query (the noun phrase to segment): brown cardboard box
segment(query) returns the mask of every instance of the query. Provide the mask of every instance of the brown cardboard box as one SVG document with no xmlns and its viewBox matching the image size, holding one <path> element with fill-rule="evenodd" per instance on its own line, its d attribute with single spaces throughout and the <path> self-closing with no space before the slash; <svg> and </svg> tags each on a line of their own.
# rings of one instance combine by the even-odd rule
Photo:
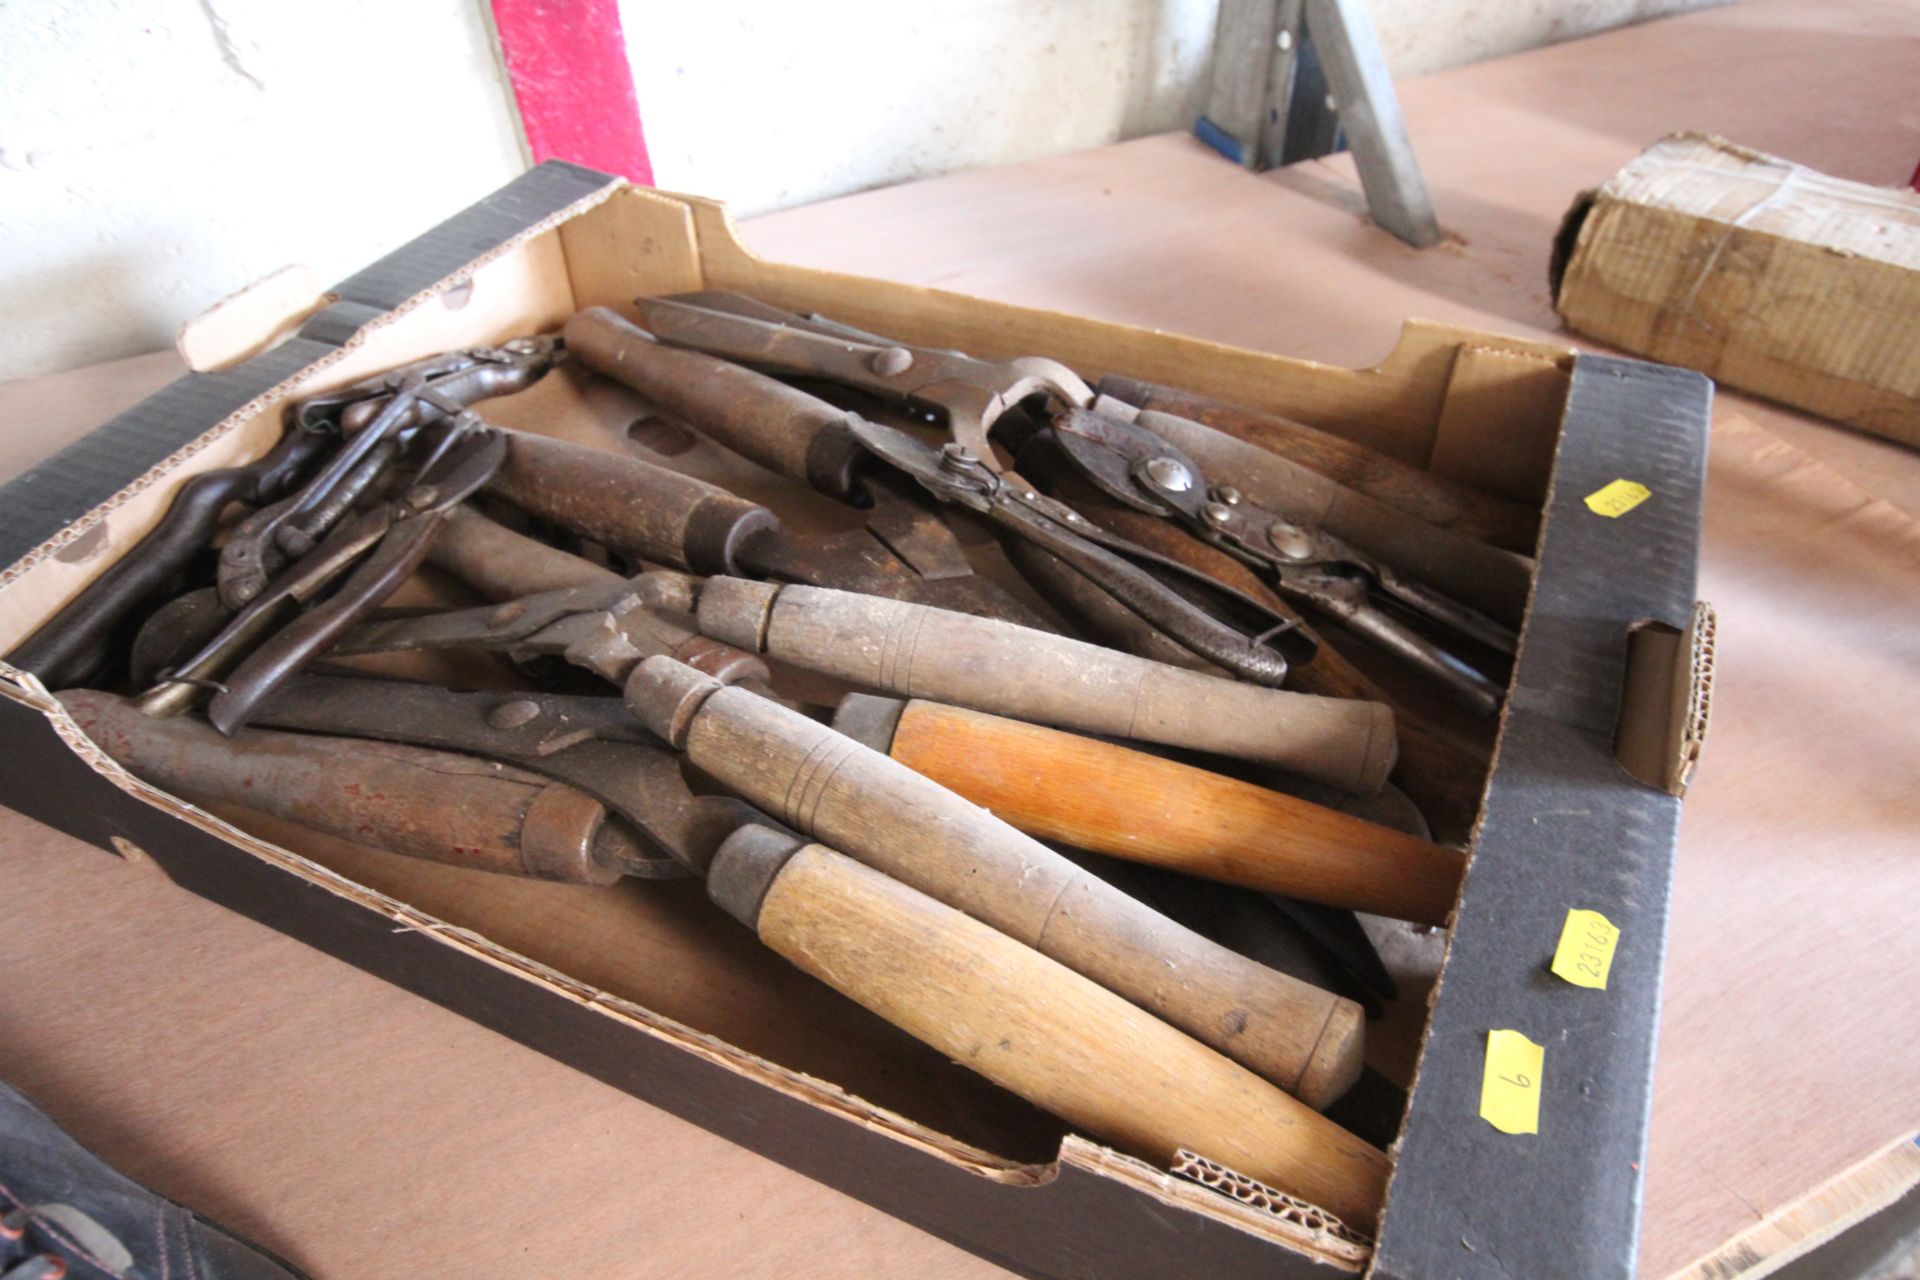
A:
<svg viewBox="0 0 1920 1280">
<path fill-rule="evenodd" d="M 989 1257 L 1035 1275 L 1257 1274 L 1276 1276 L 1628 1275 L 1632 1265 L 1678 790 L 1697 693 L 1691 645 L 1708 389 L 1696 374 L 1417 323 L 1377 368 L 1348 370 L 930 290 L 772 264 L 746 253 L 721 207 L 549 163 L 317 299 L 278 289 L 224 307 L 193 331 L 194 372 L 0 491 L 0 651 L 11 648 L 150 529 L 186 477 L 263 452 L 277 436 L 286 402 L 431 353 L 553 328 L 576 308 L 701 287 L 741 291 L 914 341 L 995 356 L 1045 354 L 1092 374 L 1118 369 L 1291 415 L 1546 507 L 1538 575 L 1463 895 L 1450 931 L 1389 939 L 1403 998 L 1371 1035 L 1402 1082 L 1417 1072 L 1377 1246 L 1327 1228 L 1312 1211 L 1176 1176 L 1100 1146 L 951 1064 L 773 957 L 686 882 L 595 889 L 483 876 L 333 841 L 239 812 L 209 813 L 128 777 L 90 745 L 31 675 L 0 664 L 0 801 L 123 853 L 137 846 L 181 883 Z M 1488 1030 L 1503 1026 L 1552 1047 L 1540 1088 L 1551 1142 L 1499 1134 L 1476 1114 Z M 1542 975 L 1568 907 L 1600 909 L 1623 930 L 1605 1000 Z M 1582 499 L 1623 478 L 1646 486 L 1648 499 L 1622 518 L 1600 517 Z M 551 377 L 540 393 L 567 398 L 583 384 Z"/>
<path fill-rule="evenodd" d="M 1553 265 L 1557 309 L 1572 329 L 1637 354 L 1699 370 L 1723 382 L 1909 445 L 1920 445 L 1920 193 L 1847 181 L 1716 138 L 1683 132 L 1657 142 L 1595 192 L 1583 194 L 1567 215 Z"/>
</svg>

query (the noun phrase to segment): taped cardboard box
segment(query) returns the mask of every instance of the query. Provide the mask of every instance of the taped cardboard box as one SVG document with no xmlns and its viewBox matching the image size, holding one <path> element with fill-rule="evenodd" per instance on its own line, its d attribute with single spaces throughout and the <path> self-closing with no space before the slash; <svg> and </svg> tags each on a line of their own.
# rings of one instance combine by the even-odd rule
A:
<svg viewBox="0 0 1920 1280">
<path fill-rule="evenodd" d="M 1630 1275 L 1681 759 L 1698 689 L 1691 628 L 1708 394 L 1703 378 L 1668 369 L 1415 323 L 1379 367 L 1351 371 L 917 288 L 765 263 L 743 250 L 721 207 L 550 163 L 320 297 L 247 298 L 191 330 L 195 372 L 5 487 L 0 507 L 0 650 L 9 650 L 149 529 L 185 478 L 265 451 L 288 401 L 432 353 L 554 328 L 575 309 L 695 288 L 732 289 L 914 341 L 995 356 L 1046 354 L 1092 375 L 1117 369 L 1293 416 L 1546 507 L 1537 581 L 1464 892 L 1450 932 L 1389 938 L 1406 994 L 1373 1036 L 1401 1081 L 1417 1072 L 1377 1245 L 1330 1226 L 1321 1214 L 1196 1160 L 1180 1176 L 1104 1148 L 951 1064 L 779 961 L 685 882 L 595 889 L 487 877 L 333 841 L 241 812 L 209 813 L 129 778 L 92 748 L 31 676 L 7 668 L 0 717 L 8 758 L 0 800 L 104 847 L 140 846 L 181 883 L 1028 1275 L 1144 1276 L 1215 1271 L 1282 1276 Z M 1515 1138 L 1479 1119 L 1488 1032 L 1506 1027 L 1550 1047 L 1540 1081 L 1541 1135 Z M 1604 999 L 1552 979 L 1545 971 L 1569 907 L 1602 911 L 1622 932 Z M 535 428 L 559 402 L 625 430 L 622 407 L 585 379 L 548 377 L 542 401 L 487 406 Z M 1647 491 L 1631 512 L 1601 516 L 1584 499 L 1622 479 Z M 1658 786 L 1635 781 L 1615 752 L 1629 741 Z M 1653 627 L 1667 643 L 1632 643 Z"/>
<path fill-rule="evenodd" d="M 1847 181 L 1713 137 L 1683 132 L 1657 142 L 1596 191 L 1581 195 L 1567 215 L 1556 250 L 1553 277 L 1557 309 L 1572 329 L 1625 350 L 1707 373 L 1717 380 L 1909 445 L 1920 445 L 1920 193 Z"/>
</svg>

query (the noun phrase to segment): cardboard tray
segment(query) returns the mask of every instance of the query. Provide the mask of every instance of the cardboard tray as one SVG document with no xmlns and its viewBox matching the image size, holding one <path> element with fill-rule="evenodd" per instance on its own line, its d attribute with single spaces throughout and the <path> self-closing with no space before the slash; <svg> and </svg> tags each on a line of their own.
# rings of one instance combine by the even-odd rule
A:
<svg viewBox="0 0 1920 1280">
<path fill-rule="evenodd" d="M 1695 373 L 1416 323 L 1375 369 L 1346 370 L 913 287 L 764 263 L 743 250 L 722 207 L 549 162 L 318 298 L 277 283 L 215 310 L 182 340 L 197 370 L 0 489 L 0 652 L 10 649 L 151 527 L 186 476 L 262 453 L 277 436 L 284 402 L 427 354 L 557 327 L 576 308 L 695 288 L 733 289 L 923 343 L 996 356 L 1047 354 L 1091 375 L 1118 369 L 1290 415 L 1547 509 L 1537 579 L 1464 890 L 1438 974 L 1377 1248 L 1325 1229 L 1309 1211 L 1250 1203 L 1103 1148 L 951 1065 L 770 957 L 686 885 L 596 890 L 477 876 L 201 810 L 130 778 L 90 746 L 33 677 L 0 663 L 0 801 L 93 843 L 150 854 L 177 882 L 974 1251 L 1032 1276 L 1254 1274 L 1275 1277 L 1629 1276 L 1633 1266 L 1678 794 L 1699 747 L 1710 636 L 1696 623 L 1694 595 L 1710 385 Z M 1547 1046 L 1539 1136 L 1506 1136 L 1477 1115 L 1487 1031 L 1512 1027 Z M 1608 990 L 1578 990 L 1546 971 L 1568 907 L 1599 909 L 1622 929 Z M 1616 479 L 1637 480 L 1652 496 L 1624 517 L 1600 517 L 1582 499 Z"/>
</svg>

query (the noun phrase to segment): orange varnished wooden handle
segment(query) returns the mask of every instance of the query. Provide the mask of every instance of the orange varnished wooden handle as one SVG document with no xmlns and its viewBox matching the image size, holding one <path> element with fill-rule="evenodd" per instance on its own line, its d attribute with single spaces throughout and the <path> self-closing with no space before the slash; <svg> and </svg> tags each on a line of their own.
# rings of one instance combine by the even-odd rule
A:
<svg viewBox="0 0 1920 1280">
<path fill-rule="evenodd" d="M 1388 1156 L 1224 1056 L 1056 961 L 951 907 L 819 844 L 803 844 L 762 828 L 748 828 L 728 841 L 716 856 L 710 888 L 717 901 L 753 927 L 771 950 L 953 1059 L 1120 1149 L 1167 1168 L 1181 1147 L 1326 1209 L 1362 1230 L 1373 1230 L 1390 1166 Z"/>
<path fill-rule="evenodd" d="M 889 751 L 893 758 L 1034 836 L 1216 880 L 1428 924 L 1444 924 L 1455 903 L 1465 858 L 1456 851 L 1319 805 L 1195 767 L 1082 736 L 950 706 L 914 700 L 902 711 Z"/>
</svg>

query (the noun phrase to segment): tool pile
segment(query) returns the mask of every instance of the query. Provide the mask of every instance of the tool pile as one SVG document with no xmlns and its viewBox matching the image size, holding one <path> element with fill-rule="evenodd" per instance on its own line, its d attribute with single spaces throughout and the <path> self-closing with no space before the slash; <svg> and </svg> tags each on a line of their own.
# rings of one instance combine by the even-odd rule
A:
<svg viewBox="0 0 1920 1280">
<path fill-rule="evenodd" d="M 918 347 L 735 295 L 639 299 L 636 324 L 603 307 L 576 314 L 562 334 L 438 357 L 293 406 L 282 441 L 254 464 L 195 476 L 154 531 L 9 657 L 59 694 L 87 735 L 135 775 L 189 800 L 233 804 L 412 857 L 579 884 L 692 876 L 777 953 L 923 1041 L 1113 1146 L 1167 1167 L 1186 1150 L 1371 1229 L 1389 1168 L 1381 1149 L 1321 1115 L 1361 1078 L 1364 1013 L 1358 1002 L 1249 959 L 1120 889 L 1100 854 L 1283 896 L 1290 919 L 1366 981 L 1378 965 L 1348 911 L 1444 925 L 1465 864 L 1458 847 L 1472 820 L 1531 577 L 1538 514 L 1301 425 L 1113 375 L 1092 386 L 1050 359 L 989 360 Z M 606 449 L 490 422 L 475 406 L 531 387 L 564 360 L 632 389 L 667 418 L 856 514 L 858 528 L 795 533 L 768 507 L 677 469 L 639 444 Z M 510 686 L 474 691 L 368 673 L 364 659 L 501 654 Z M 397 590 L 432 580 L 434 608 L 388 608 Z"/>
</svg>

